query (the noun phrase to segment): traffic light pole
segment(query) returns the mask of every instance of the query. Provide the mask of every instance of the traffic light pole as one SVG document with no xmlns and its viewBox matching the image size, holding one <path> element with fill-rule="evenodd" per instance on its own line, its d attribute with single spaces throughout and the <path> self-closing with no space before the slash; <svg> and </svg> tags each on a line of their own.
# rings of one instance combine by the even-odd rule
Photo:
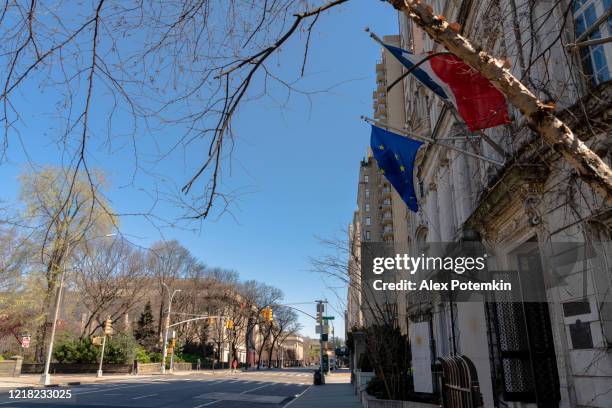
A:
<svg viewBox="0 0 612 408">
<path fill-rule="evenodd" d="M 102 377 L 103 375 L 103 369 L 102 371 L 103 365 L 103 361 L 105 349 L 106 340 L 107 336 L 108 335 L 104 334 L 101 352 L 101 355 L 99 364 L 99 368 L 97 372 L 97 377 Z"/>
<path fill-rule="evenodd" d="M 181 291 L 180 289 L 174 290 L 170 295 L 170 290 L 168 286 L 164 283 L 162 283 L 166 288 L 169 296 L 169 300 L 166 319 L 165 324 L 165 330 L 162 355 L 161 372 L 163 374 L 165 374 L 166 370 L 165 368 L 167 356 L 167 352 L 168 332 L 170 328 L 170 318 L 172 302 L 173 298 L 175 294 Z"/>
<path fill-rule="evenodd" d="M 324 362 L 323 339 L 323 331 L 324 329 L 322 316 L 323 314 L 324 304 L 323 306 L 324 301 L 320 300 L 317 303 L 317 316 L 320 317 L 319 328 L 320 326 L 320 363 L 321 383 L 325 385 L 325 375 L 323 363 Z"/>
</svg>

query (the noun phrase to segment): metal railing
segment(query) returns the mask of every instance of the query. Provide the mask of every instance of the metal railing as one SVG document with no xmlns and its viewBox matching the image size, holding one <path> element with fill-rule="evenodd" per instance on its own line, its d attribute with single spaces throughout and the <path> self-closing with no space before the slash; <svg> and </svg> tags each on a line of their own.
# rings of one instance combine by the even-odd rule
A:
<svg viewBox="0 0 612 408">
<path fill-rule="evenodd" d="M 443 357 L 437 358 L 442 368 L 442 374 L 440 378 L 441 402 L 443 408 L 475 408 L 483 406 L 482 397 L 479 387 L 477 373 L 474 365 L 468 357 L 460 355 L 455 356 Z"/>
</svg>

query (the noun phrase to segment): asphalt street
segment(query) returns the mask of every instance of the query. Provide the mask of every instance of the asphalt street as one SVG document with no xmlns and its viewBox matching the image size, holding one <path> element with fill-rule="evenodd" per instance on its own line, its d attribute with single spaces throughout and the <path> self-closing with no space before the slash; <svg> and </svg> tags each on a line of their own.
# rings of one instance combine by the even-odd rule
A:
<svg viewBox="0 0 612 408">
<path fill-rule="evenodd" d="M 88 407 L 99 406 L 121 408 L 181 407 L 188 408 L 219 407 L 238 408 L 242 407 L 265 408 L 284 407 L 306 390 L 312 383 L 312 370 L 301 370 L 257 371 L 243 372 L 236 374 L 220 374 L 210 375 L 196 374 L 185 376 L 162 376 L 151 378 L 141 378 L 135 377 L 119 381 L 89 384 L 51 389 L 58 390 L 70 390 L 72 397 L 64 399 L 12 399 L 9 388 L 0 390 L 0 408 L 23 407 Z"/>
</svg>

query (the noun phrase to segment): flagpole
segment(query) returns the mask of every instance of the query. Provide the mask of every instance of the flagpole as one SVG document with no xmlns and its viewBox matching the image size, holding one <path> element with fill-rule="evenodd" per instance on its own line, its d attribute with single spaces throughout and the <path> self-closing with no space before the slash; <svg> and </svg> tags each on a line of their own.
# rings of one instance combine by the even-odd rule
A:
<svg viewBox="0 0 612 408">
<path fill-rule="evenodd" d="M 498 166 L 503 167 L 505 163 L 462 149 L 454 146 L 441 143 L 437 140 L 426 136 L 419 135 L 403 130 L 398 129 L 365 116 L 360 117 L 365 121 L 373 125 L 390 130 L 408 137 L 413 137 L 430 143 L 436 145 L 460 152 L 469 156 L 485 161 L 489 162 Z"/>
<path fill-rule="evenodd" d="M 369 36 L 381 45 L 383 46 L 385 45 L 383 41 L 374 33 L 371 31 L 370 31 L 369 27 L 366 27 L 365 30 L 368 34 L 369 32 Z"/>
<path fill-rule="evenodd" d="M 505 157 L 506 153 L 502 147 L 500 146 L 481 130 L 479 132 L 482 138 L 499 154 L 503 157 Z M 447 108 L 451 110 L 451 113 L 455 119 L 457 121 L 465 125 L 465 121 L 461 119 L 452 103 L 433 92 L 444 103 Z M 365 30 L 369 35 L 372 39 L 384 47 L 385 43 L 374 33 L 366 26 Z M 412 72 L 410 70 L 404 74 L 396 81 L 387 88 L 387 93 L 395 85 L 405 76 L 406 76 Z M 441 53 L 435 53 L 429 55 L 412 68 L 413 69 L 430 58 Z M 442 52 L 451 54 L 453 54 L 449 52 Z"/>
<path fill-rule="evenodd" d="M 499 154 L 503 157 L 505 157 L 506 153 L 501 146 L 500 146 L 487 135 L 486 135 L 482 129 L 479 132 L 480 136 Z M 454 105 L 449 101 L 441 98 L 446 107 L 450 110 L 452 115 L 454 116 L 455 120 L 467 126 L 463 120 L 460 117 Z"/>
</svg>

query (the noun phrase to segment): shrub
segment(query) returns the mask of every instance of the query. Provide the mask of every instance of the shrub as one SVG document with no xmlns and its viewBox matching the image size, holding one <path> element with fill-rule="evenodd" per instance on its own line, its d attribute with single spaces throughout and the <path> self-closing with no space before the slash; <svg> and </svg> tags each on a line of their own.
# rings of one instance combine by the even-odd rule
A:
<svg viewBox="0 0 612 408">
<path fill-rule="evenodd" d="M 90 339 L 86 338 L 81 340 L 64 340 L 59 342 L 55 348 L 54 353 L 54 358 L 60 363 L 96 363 L 100 351 L 92 344 Z"/>
<path fill-rule="evenodd" d="M 146 351 L 143 346 L 138 346 L 135 351 L 135 359 L 140 363 L 150 363 L 151 361 L 149 354 Z"/>
<path fill-rule="evenodd" d="M 148 354 L 149 359 L 151 363 L 155 363 L 163 361 L 162 360 L 162 353 L 160 352 L 153 352 Z"/>
<path fill-rule="evenodd" d="M 365 329 L 366 337 L 366 351 L 370 364 L 374 369 L 375 373 L 384 381 L 385 391 L 389 394 L 387 398 L 397 400 L 407 400 L 413 390 L 413 386 L 411 366 L 411 355 L 407 336 L 402 334 L 398 327 L 390 324 L 383 324 L 372 326 Z"/>
<path fill-rule="evenodd" d="M 74 339 L 60 340 L 54 350 L 54 358 L 60 363 L 95 363 L 99 361 L 101 351 L 101 347 L 93 345 L 89 338 L 83 339 Z M 104 362 L 110 364 L 131 364 L 136 357 L 137 345 L 135 341 L 131 335 L 122 334 L 118 334 L 112 337 L 107 337 L 105 347 L 104 358 Z"/>
<path fill-rule="evenodd" d="M 111 338 L 107 338 L 104 360 L 108 363 L 125 364 L 131 364 L 136 358 L 136 351 L 139 346 L 132 335 L 120 333 Z"/>
<path fill-rule="evenodd" d="M 385 387 L 384 381 L 378 377 L 373 377 L 368 383 L 366 387 L 366 391 L 368 394 L 380 399 L 388 399 L 387 393 Z"/>
<path fill-rule="evenodd" d="M 197 363 L 199 357 L 201 361 L 202 360 L 201 356 L 200 356 L 196 354 L 186 353 L 178 352 L 180 353 L 175 353 L 175 361 L 180 362 L 184 362 Z"/>
</svg>

